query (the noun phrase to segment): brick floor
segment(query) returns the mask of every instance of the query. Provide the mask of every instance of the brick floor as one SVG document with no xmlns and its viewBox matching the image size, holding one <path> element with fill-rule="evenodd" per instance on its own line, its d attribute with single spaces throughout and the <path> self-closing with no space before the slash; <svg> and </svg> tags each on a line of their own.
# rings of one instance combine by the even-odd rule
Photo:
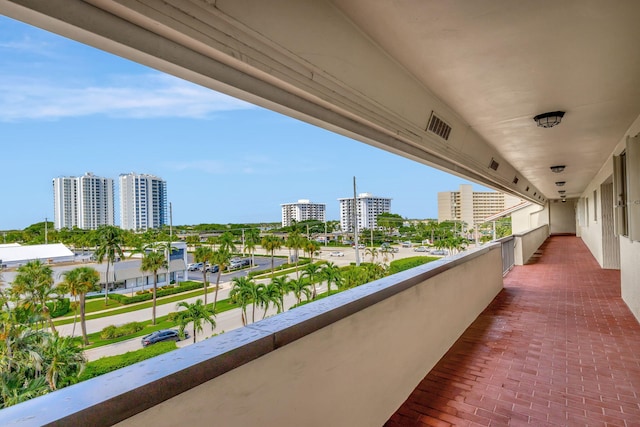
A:
<svg viewBox="0 0 640 427">
<path fill-rule="evenodd" d="M 548 239 L 528 265 L 515 267 L 504 279 L 504 289 L 417 387 L 407 400 L 387 422 L 386 427 L 417 426 L 640 426 L 640 326 L 620 297 L 620 271 L 601 269 L 581 240 L 573 236 L 555 236 Z"/>
</svg>

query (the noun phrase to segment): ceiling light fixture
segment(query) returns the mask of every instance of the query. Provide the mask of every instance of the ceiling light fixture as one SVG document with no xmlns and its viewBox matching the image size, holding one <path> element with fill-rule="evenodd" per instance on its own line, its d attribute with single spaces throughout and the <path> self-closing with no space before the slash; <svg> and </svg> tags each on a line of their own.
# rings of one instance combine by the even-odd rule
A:
<svg viewBox="0 0 640 427">
<path fill-rule="evenodd" d="M 564 190 L 559 190 L 558 193 L 562 194 L 563 196 L 565 192 L 566 194 L 566 191 Z"/>
<path fill-rule="evenodd" d="M 557 181 L 559 182 L 555 182 L 555 185 L 560 187 L 564 186 L 566 182 L 564 181 Z"/>
<path fill-rule="evenodd" d="M 538 127 L 549 128 L 553 127 L 560 124 L 565 112 L 561 111 L 554 111 L 556 112 L 551 112 L 540 114 L 534 117 Z"/>
<path fill-rule="evenodd" d="M 550 167 L 551 171 L 555 173 L 559 173 L 565 170 L 565 165 L 555 165 L 557 166 L 552 166 Z"/>
</svg>

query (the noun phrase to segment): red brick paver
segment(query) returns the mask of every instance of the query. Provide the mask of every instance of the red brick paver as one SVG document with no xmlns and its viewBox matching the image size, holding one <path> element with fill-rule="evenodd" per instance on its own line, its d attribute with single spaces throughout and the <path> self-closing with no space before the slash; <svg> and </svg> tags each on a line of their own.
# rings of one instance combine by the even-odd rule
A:
<svg viewBox="0 0 640 427">
<path fill-rule="evenodd" d="M 386 427 L 417 426 L 640 426 L 640 326 L 620 297 L 620 271 L 601 269 L 581 240 L 573 236 L 554 236 L 547 240 L 530 264 L 516 267 L 505 277 L 503 290 L 416 388 L 407 400 L 387 422 Z"/>
</svg>

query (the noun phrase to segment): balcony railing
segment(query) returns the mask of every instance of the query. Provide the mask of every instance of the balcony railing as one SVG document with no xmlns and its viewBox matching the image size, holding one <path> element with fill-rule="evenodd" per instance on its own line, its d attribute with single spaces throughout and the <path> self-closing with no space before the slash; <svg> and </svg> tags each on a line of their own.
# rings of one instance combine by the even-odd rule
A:
<svg viewBox="0 0 640 427">
<path fill-rule="evenodd" d="M 245 426 L 250 425 L 311 426 L 342 425 L 359 426 L 382 425 L 471 323 L 502 289 L 503 254 L 516 239 L 512 237 L 445 259 L 440 260 L 378 280 L 250 325 L 0 411 L 0 424 L 15 426 L 38 425 L 136 425 L 188 425 L 192 427 L 203 425 Z"/>
</svg>

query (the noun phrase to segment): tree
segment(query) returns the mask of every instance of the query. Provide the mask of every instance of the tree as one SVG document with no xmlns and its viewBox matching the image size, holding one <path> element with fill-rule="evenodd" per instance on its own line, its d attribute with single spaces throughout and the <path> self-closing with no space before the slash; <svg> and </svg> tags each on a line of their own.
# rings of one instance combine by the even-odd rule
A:
<svg viewBox="0 0 640 427">
<path fill-rule="evenodd" d="M 314 254 L 318 251 L 320 247 L 319 243 L 314 240 L 310 240 L 306 239 L 304 243 L 304 249 L 309 255 L 311 265 L 312 263 L 313 265 L 313 260 Z"/>
<path fill-rule="evenodd" d="M 39 260 L 31 261 L 17 269 L 17 274 L 12 285 L 12 292 L 17 296 L 22 296 L 21 305 L 42 315 L 48 322 L 52 332 L 57 333 L 50 314 L 50 310 L 46 303 L 57 300 L 59 296 L 54 286 L 53 273 L 52 269 Z"/>
<path fill-rule="evenodd" d="M 303 270 L 303 277 L 308 277 L 310 284 L 312 288 L 312 299 L 316 299 L 317 293 L 315 284 L 316 282 L 316 277 L 322 268 L 316 264 L 309 263 L 305 266 Z"/>
<path fill-rule="evenodd" d="M 311 294 L 311 292 L 309 288 L 311 285 L 306 277 L 296 279 L 290 279 L 288 282 L 289 289 L 293 292 L 298 304 L 301 304 L 303 294 L 309 301 Z"/>
<path fill-rule="evenodd" d="M 271 273 L 273 278 L 274 270 L 274 254 L 275 250 L 282 248 L 282 240 L 277 237 L 272 235 L 269 235 L 262 238 L 261 243 L 262 247 L 271 255 Z"/>
<path fill-rule="evenodd" d="M 118 227 L 107 225 L 98 228 L 98 236 L 97 249 L 95 253 L 96 260 L 101 264 L 106 257 L 107 262 L 107 266 L 105 282 L 105 305 L 108 305 L 109 277 L 109 269 L 110 265 L 113 265 L 118 257 L 123 257 L 123 252 L 122 248 L 123 242 L 123 236 L 122 232 Z"/>
<path fill-rule="evenodd" d="M 394 228 L 399 228 L 405 220 L 401 216 L 397 214 L 387 213 L 380 213 L 376 218 L 376 223 L 379 227 L 383 227 L 387 232 L 389 236 Z"/>
<path fill-rule="evenodd" d="M 389 257 L 394 258 L 394 252 L 392 248 L 390 247 L 382 247 L 379 252 L 382 256 L 383 262 L 388 262 L 389 258 Z"/>
<path fill-rule="evenodd" d="M 215 310 L 211 306 L 205 305 L 201 299 L 197 299 L 194 303 L 189 303 L 185 301 L 179 302 L 176 306 L 177 309 L 184 308 L 185 310 L 177 312 L 176 319 L 179 325 L 179 333 L 183 338 L 185 329 L 189 323 L 193 323 L 193 343 L 196 343 L 196 334 L 203 331 L 203 325 L 205 322 L 210 324 L 213 330 L 216 326 L 216 323 L 214 319 L 216 316 Z"/>
<path fill-rule="evenodd" d="M 365 249 L 365 256 L 368 255 L 371 257 L 371 263 L 374 263 L 378 255 L 378 251 L 376 248 L 372 247 L 369 247 Z M 382 252 L 382 248 L 380 251 Z"/>
<path fill-rule="evenodd" d="M 277 313 L 281 313 L 283 308 L 282 297 L 282 288 L 272 280 L 269 284 L 263 285 L 264 289 L 263 293 L 265 301 L 263 305 L 264 309 L 263 319 L 265 318 L 270 302 L 276 307 Z M 279 276 L 283 278 L 287 276 L 285 276 Z"/>
<path fill-rule="evenodd" d="M 153 246 L 149 246 L 148 251 L 143 256 L 140 269 L 144 272 L 152 272 L 154 278 L 153 287 L 152 324 L 156 324 L 157 287 L 158 277 L 158 270 L 163 268 L 167 269 L 167 278 L 168 276 L 168 265 L 164 253 Z"/>
<path fill-rule="evenodd" d="M 327 296 L 331 295 L 330 294 L 331 284 L 334 283 L 339 290 L 342 285 L 341 269 L 335 264 L 331 262 L 327 262 L 323 267 L 320 273 L 322 275 L 323 279 L 327 281 Z"/>
<path fill-rule="evenodd" d="M 82 341 L 84 345 L 89 345 L 86 328 L 85 309 L 85 298 L 87 293 L 97 288 L 100 277 L 99 273 L 94 269 L 90 267 L 79 267 L 72 270 L 67 271 L 63 273 L 64 281 L 61 285 L 61 291 L 70 294 L 75 297 L 80 309 L 80 319 L 82 335 Z M 75 327 L 75 316 L 74 318 L 74 329 Z"/>
<path fill-rule="evenodd" d="M 299 249 L 303 248 L 306 239 L 303 238 L 298 230 L 293 230 L 288 236 L 285 243 L 288 248 L 294 250 L 295 265 L 296 277 L 299 278 L 298 266 L 299 264 Z"/>
<path fill-rule="evenodd" d="M 265 309 L 263 317 L 264 318 L 268 309 L 269 303 L 269 299 L 265 292 L 265 285 L 257 283 L 251 279 L 249 279 L 250 287 L 248 288 L 251 292 L 252 312 L 252 323 L 256 322 L 255 321 L 255 317 L 256 307 L 264 307 Z"/>
<path fill-rule="evenodd" d="M 287 276 L 279 276 L 277 277 L 272 277 L 270 284 L 274 287 L 278 289 L 279 303 L 279 309 L 284 312 L 284 297 L 288 292 L 289 288 Z"/>
<path fill-rule="evenodd" d="M 226 231 L 218 238 L 219 248 L 221 250 L 230 253 L 236 253 L 237 249 L 234 243 L 234 236 L 230 232 Z"/>
<path fill-rule="evenodd" d="M 252 280 L 245 276 L 240 277 L 234 277 L 232 280 L 232 287 L 229 294 L 229 298 L 235 303 L 239 305 L 241 309 L 241 315 L 243 326 L 247 325 L 248 318 L 246 309 L 251 300 L 252 294 Z"/>
<path fill-rule="evenodd" d="M 255 264 L 255 250 L 257 246 L 260 242 L 259 231 L 258 229 L 253 228 L 247 230 L 245 234 L 245 249 L 251 253 L 251 266 L 253 267 Z"/>
<path fill-rule="evenodd" d="M 43 354 L 45 361 L 45 377 L 50 389 L 55 390 L 60 386 L 65 386 L 77 382 L 77 378 L 84 368 L 86 359 L 81 349 L 74 344 L 72 337 L 60 337 L 57 333 L 52 335 L 50 334 L 46 336 Z"/>
<path fill-rule="evenodd" d="M 202 263 L 203 284 L 204 294 L 204 304 L 207 305 L 207 291 L 208 285 L 207 276 L 208 272 L 207 265 L 211 263 L 214 257 L 214 251 L 209 247 L 201 246 L 196 249 L 194 256 L 195 263 L 196 262 Z"/>
<path fill-rule="evenodd" d="M 226 268 L 230 261 L 231 256 L 229 252 L 220 247 L 220 249 L 213 252 L 213 254 L 211 262 L 216 265 L 218 265 L 218 270 L 216 278 L 216 287 L 214 295 L 213 308 L 215 312 L 218 296 L 219 287 L 219 283 L 222 271 Z"/>
</svg>

